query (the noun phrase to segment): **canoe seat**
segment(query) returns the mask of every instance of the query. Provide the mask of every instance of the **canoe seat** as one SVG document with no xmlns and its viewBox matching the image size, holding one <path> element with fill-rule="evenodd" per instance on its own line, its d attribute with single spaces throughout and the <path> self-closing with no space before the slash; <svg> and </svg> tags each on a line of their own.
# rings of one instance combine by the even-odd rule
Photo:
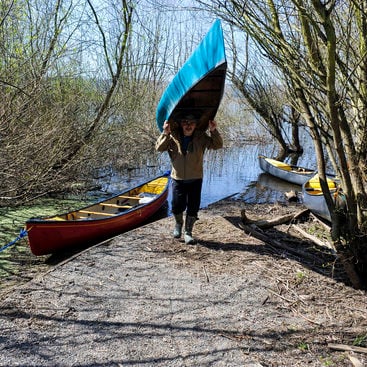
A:
<svg viewBox="0 0 367 367">
<path fill-rule="evenodd" d="M 121 195 L 117 196 L 120 198 L 127 199 L 139 200 L 140 198 L 136 196 Z"/>
<path fill-rule="evenodd" d="M 287 171 L 291 171 L 291 166 L 288 164 L 284 162 L 278 161 L 270 158 L 266 158 L 267 161 L 271 164 L 279 168 Z"/>
<path fill-rule="evenodd" d="M 100 212 L 94 211 L 83 210 L 79 210 L 80 213 L 89 214 L 99 215 L 106 216 L 115 216 L 115 214 L 109 213 Z"/>
<path fill-rule="evenodd" d="M 305 191 L 310 195 L 323 195 L 323 193 L 321 189 L 317 189 L 310 187 L 309 188 L 305 188 Z"/>
<path fill-rule="evenodd" d="M 115 208 L 118 208 L 129 209 L 133 207 L 132 205 L 122 205 L 106 203 L 101 203 L 98 205 L 103 206 Z"/>
</svg>

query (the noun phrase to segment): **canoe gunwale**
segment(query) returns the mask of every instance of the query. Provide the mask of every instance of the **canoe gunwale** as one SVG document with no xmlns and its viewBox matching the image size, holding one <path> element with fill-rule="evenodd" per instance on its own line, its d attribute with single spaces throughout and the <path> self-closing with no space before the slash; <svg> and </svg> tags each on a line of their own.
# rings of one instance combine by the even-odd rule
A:
<svg viewBox="0 0 367 367">
<path fill-rule="evenodd" d="M 82 207 L 78 209 L 63 213 L 40 218 L 32 218 L 28 219 L 26 223 L 49 223 L 53 222 L 60 223 L 71 222 L 82 223 L 82 220 L 66 220 L 60 221 L 56 219 L 54 220 L 51 218 L 57 217 L 61 217 L 67 215 L 71 213 L 76 213 L 87 209 L 93 206 L 104 204 L 108 201 L 112 200 L 121 196 L 125 196 L 132 191 L 137 190 L 147 184 L 157 179 L 167 177 L 167 182 L 164 188 L 161 193 L 157 194 L 154 201 L 164 194 L 165 189 L 166 190 L 169 183 L 169 179 L 168 175 L 162 175 L 147 181 L 134 187 L 119 193 L 100 200 L 86 206 Z M 115 214 L 116 217 L 126 213 L 140 208 L 151 203 L 143 203 L 134 206 L 130 209 Z M 93 220 L 102 220 L 111 219 L 113 218 L 93 218 Z"/>
</svg>

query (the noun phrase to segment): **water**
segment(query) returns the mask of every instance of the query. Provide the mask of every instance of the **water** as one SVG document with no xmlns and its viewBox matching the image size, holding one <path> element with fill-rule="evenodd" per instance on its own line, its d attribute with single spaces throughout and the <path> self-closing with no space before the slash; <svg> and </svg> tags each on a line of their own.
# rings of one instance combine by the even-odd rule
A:
<svg viewBox="0 0 367 367">
<path fill-rule="evenodd" d="M 245 192 L 249 185 L 257 181 L 258 177 L 261 172 L 257 158 L 259 154 L 269 154 L 273 147 L 261 146 L 253 144 L 240 147 L 232 147 L 214 151 L 208 151 L 205 156 L 204 163 L 204 173 L 201 206 L 202 208 L 206 207 L 210 204 L 229 196 Z M 170 169 L 170 162 L 167 154 L 163 153 L 157 157 L 158 164 L 142 169 L 129 171 L 128 175 L 115 175 L 110 181 L 103 184 L 103 190 L 110 192 L 119 192 L 131 187 L 160 174 Z M 169 194 L 169 203 L 171 198 Z"/>
<path fill-rule="evenodd" d="M 238 147 L 232 147 L 206 153 L 204 164 L 204 174 L 201 207 L 206 207 L 210 204 L 229 196 L 251 203 L 266 203 L 285 200 L 284 192 L 299 188 L 275 179 L 261 172 L 258 162 L 258 155 L 274 156 L 274 146 L 268 146 L 249 144 Z M 79 208 L 87 204 L 87 200 L 82 202 L 79 198 L 72 200 L 61 200 L 49 199 L 42 203 L 42 207 L 26 207 L 11 209 L 0 209 L 1 220 L 0 225 L 0 247 L 4 245 L 16 237 L 26 221 L 29 217 L 52 215 Z M 48 257 L 35 257 L 30 251 L 25 238 L 15 245 L 0 253 L 0 279 L 2 280 L 0 288 L 10 283 L 17 283 L 25 278 L 23 273 L 27 273 L 26 278 L 30 278 L 34 272 L 46 270 L 53 261 Z M 114 175 L 109 181 L 101 182 L 102 190 L 99 194 L 105 196 L 107 192 L 112 195 L 138 185 L 170 169 L 170 162 L 167 154 L 163 153 L 155 156 L 150 156 L 146 167 Z M 170 215 L 170 194 L 168 200 L 168 209 L 164 215 Z"/>
<path fill-rule="evenodd" d="M 239 147 L 230 147 L 215 151 L 208 151 L 205 156 L 204 163 L 204 174 L 201 205 L 202 209 L 210 204 L 229 196 L 237 195 L 247 202 L 272 202 L 279 199 L 278 191 L 290 190 L 290 186 L 281 181 L 277 182 L 261 172 L 258 162 L 258 155 L 273 156 L 275 147 L 253 144 L 249 144 Z M 116 174 L 107 181 L 100 182 L 102 189 L 92 198 L 77 198 L 65 200 L 46 199 L 38 206 L 27 206 L 15 208 L 0 208 L 0 247 L 4 245 L 16 237 L 27 219 L 32 217 L 53 215 L 76 209 L 107 195 L 112 195 L 126 190 L 149 180 L 153 177 L 158 176 L 170 169 L 170 162 L 167 152 L 148 157 L 146 167 L 130 170 L 120 174 Z M 169 213 L 171 197 L 169 193 L 168 203 Z M 264 187 L 269 189 L 266 195 Z M 299 164 L 303 165 L 300 160 Z"/>
</svg>

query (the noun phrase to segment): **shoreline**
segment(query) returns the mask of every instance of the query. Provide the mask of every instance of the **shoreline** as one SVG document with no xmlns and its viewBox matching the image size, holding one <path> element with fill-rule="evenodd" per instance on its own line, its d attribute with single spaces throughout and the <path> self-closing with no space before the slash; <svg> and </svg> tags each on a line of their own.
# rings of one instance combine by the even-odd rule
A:
<svg viewBox="0 0 367 367">
<path fill-rule="evenodd" d="M 20 365 L 35 366 L 156 366 L 241 365 L 255 367 L 274 366 L 285 367 L 322 365 L 323 361 L 338 367 L 348 366 L 350 355 L 365 364 L 365 355 L 354 351 L 337 351 L 332 349 L 332 344 L 348 345 L 365 333 L 367 322 L 365 317 L 366 293 L 354 290 L 344 282 L 342 268 L 337 264 L 330 264 L 330 254 L 313 244 L 296 237 L 290 231 L 289 224 L 265 231 L 270 236 L 316 256 L 313 261 L 274 247 L 244 232 L 240 227 L 242 208 L 252 217 L 272 218 L 280 214 L 299 211 L 299 206 L 265 205 L 252 206 L 231 200 L 224 200 L 201 211 L 193 233 L 199 242 L 191 246 L 171 238 L 172 218 L 165 218 L 130 231 L 87 249 L 56 265 L 51 269 L 1 297 L 0 330 L 2 337 L 0 366 Z"/>
</svg>

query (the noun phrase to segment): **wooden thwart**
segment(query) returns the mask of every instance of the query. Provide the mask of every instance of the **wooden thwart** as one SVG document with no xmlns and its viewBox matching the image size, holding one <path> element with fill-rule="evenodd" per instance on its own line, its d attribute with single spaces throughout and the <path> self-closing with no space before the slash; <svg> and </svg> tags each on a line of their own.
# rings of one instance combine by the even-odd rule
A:
<svg viewBox="0 0 367 367">
<path fill-rule="evenodd" d="M 108 213 L 93 211 L 83 210 L 79 210 L 80 213 L 89 214 L 99 215 L 106 216 L 114 216 L 117 214 Z"/>
<path fill-rule="evenodd" d="M 121 205 L 115 204 L 105 203 L 101 203 L 98 205 L 109 207 L 117 208 L 121 208 L 128 209 L 134 207 L 131 205 Z"/>
<path fill-rule="evenodd" d="M 125 199 L 132 199 L 137 200 L 141 199 L 140 197 L 136 196 L 135 196 L 120 195 L 117 197 Z"/>
</svg>

